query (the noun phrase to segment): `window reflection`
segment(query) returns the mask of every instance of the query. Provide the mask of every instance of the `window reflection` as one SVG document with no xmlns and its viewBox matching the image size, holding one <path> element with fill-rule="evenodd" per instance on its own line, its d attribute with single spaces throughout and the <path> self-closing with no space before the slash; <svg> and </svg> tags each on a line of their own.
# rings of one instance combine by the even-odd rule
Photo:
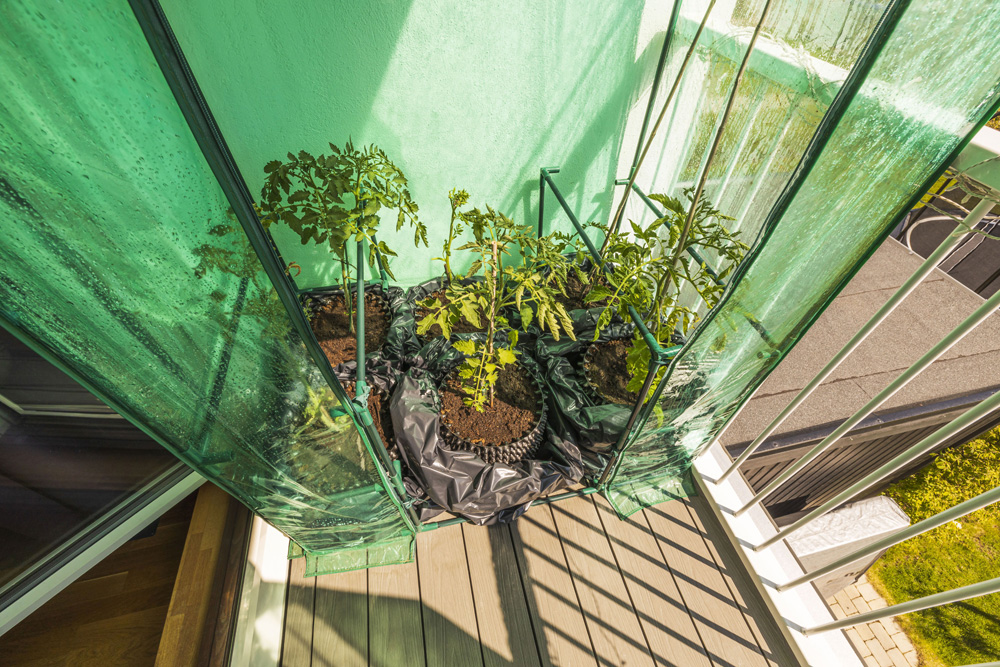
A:
<svg viewBox="0 0 1000 667">
<path fill-rule="evenodd" d="M 177 459 L 134 426 L 119 416 L 93 395 L 0 328 L 0 546 L 0 591 L 6 590 L 26 570 L 49 555 L 153 479 L 176 464 Z"/>
</svg>

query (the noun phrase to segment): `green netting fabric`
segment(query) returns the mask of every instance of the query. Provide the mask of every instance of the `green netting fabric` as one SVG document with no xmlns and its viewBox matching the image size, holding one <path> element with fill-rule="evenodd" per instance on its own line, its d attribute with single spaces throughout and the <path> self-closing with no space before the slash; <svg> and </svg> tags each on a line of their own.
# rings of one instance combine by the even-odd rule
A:
<svg viewBox="0 0 1000 667">
<path fill-rule="evenodd" d="M 328 552 L 307 552 L 294 542 L 289 543 L 288 559 L 305 558 L 304 576 L 309 577 L 412 561 L 414 557 L 414 540 L 410 537 L 402 537 L 370 547 L 365 547 L 340 549 Z"/>
<path fill-rule="evenodd" d="M 465 0 L 397 0 L 375 4 L 334 0 L 306 5 L 284 2 L 257 2 L 249 12 L 245 3 L 210 0 L 160 0 L 250 190 L 256 194 L 264 181 L 263 165 L 292 151 L 329 152 L 328 142 L 378 143 L 405 173 L 429 235 L 429 247 L 413 248 L 411 231 L 395 232 L 395 218 L 386 218 L 378 236 L 400 254 L 391 267 L 401 284 L 414 285 L 442 274 L 441 264 L 430 259 L 439 255 L 451 212 L 446 193 L 455 186 L 466 189 L 476 207 L 488 203 L 524 225 L 537 221 L 538 169 L 543 166 L 561 165 L 559 180 L 568 201 L 582 220 L 604 220 L 612 204 L 607 194 L 622 147 L 633 143 L 621 134 L 631 106 L 654 74 L 671 2 L 656 0 L 624 2 L 510 0 L 472 3 Z M 279 226 L 273 232 L 284 258 L 301 264 L 300 286 L 317 286 L 335 283 L 336 275 L 325 248 L 301 244 L 298 236 Z M 546 229 L 572 230 L 564 215 L 552 214 Z M 456 252 L 463 271 L 473 259 Z"/>
<path fill-rule="evenodd" d="M 0 247 L 0 321 L 78 374 L 124 414 L 152 434 L 180 458 L 246 504 L 312 553 L 385 544 L 380 563 L 410 559 L 400 515 L 387 495 L 349 417 L 324 422 L 320 412 L 338 404 L 298 339 L 186 124 L 126 2 L 110 10 L 107 3 L 89 0 L 68 3 L 43 0 L 0 5 L 0 219 L 4 240 Z"/>
<path fill-rule="evenodd" d="M 958 5 L 940 0 L 916 0 L 911 4 L 875 62 L 860 91 L 850 103 L 814 167 L 784 215 L 769 228 L 742 266 L 719 307 L 700 325 L 692 341 L 676 360 L 659 402 L 666 416 L 662 425 L 649 420 L 628 452 L 610 499 L 621 514 L 628 514 L 656 499 L 655 487 L 666 472 L 673 472 L 707 445 L 814 321 L 882 239 L 901 214 L 954 151 L 996 105 L 1000 80 L 1000 44 L 980 37 L 1000 27 L 1000 17 L 985 0 Z M 773 344 L 768 343 L 746 315 L 752 315 L 766 329 Z M 761 220 L 744 221 L 750 230 Z M 670 131 L 687 131 L 680 125 Z"/>
</svg>

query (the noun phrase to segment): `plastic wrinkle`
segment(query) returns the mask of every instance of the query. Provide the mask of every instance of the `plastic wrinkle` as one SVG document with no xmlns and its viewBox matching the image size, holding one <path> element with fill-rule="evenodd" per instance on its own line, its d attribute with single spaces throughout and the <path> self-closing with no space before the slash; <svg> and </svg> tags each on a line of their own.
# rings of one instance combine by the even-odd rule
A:
<svg viewBox="0 0 1000 667">
<path fill-rule="evenodd" d="M 444 509 L 479 525 L 510 522 L 521 516 L 538 498 L 580 482 L 584 473 L 580 450 L 574 444 L 555 437 L 547 427 L 537 458 L 523 460 L 515 464 L 487 463 L 473 452 L 449 449 L 442 436 L 439 413 L 440 401 L 437 387 L 461 356 L 446 339 L 440 337 L 429 341 L 416 360 L 417 364 L 403 376 L 390 402 L 390 411 L 401 457 L 430 503 L 420 516 L 423 521 Z M 537 369 L 536 362 L 522 350 L 518 363 Z"/>
</svg>

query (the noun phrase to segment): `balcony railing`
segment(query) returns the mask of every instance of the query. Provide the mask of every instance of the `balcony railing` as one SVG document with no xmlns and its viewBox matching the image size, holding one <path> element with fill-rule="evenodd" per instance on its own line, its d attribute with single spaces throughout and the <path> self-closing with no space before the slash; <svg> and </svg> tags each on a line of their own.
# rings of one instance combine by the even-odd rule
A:
<svg viewBox="0 0 1000 667">
<path fill-rule="evenodd" d="M 833 446 L 997 311 L 1000 306 L 1000 293 L 993 295 L 866 403 L 794 463 L 756 492 L 737 471 L 856 349 L 899 307 L 970 234 L 995 205 L 989 198 L 981 200 L 877 312 L 853 336 L 734 460 L 719 443 L 722 432 L 695 462 L 701 485 L 747 566 L 755 573 L 777 619 L 784 623 L 805 664 L 862 664 L 840 631 L 851 626 L 1000 592 L 1000 577 L 838 620 L 832 616 L 811 582 L 1000 500 L 1000 489 L 994 489 L 853 551 L 818 569 L 805 572 L 786 540 L 813 522 L 899 472 L 1000 408 L 1000 392 L 994 393 L 876 469 L 856 479 L 847 488 L 798 519 L 779 529 L 761 503 Z M 953 169 L 987 189 L 1000 190 L 1000 132 L 983 128 L 953 165 Z"/>
</svg>

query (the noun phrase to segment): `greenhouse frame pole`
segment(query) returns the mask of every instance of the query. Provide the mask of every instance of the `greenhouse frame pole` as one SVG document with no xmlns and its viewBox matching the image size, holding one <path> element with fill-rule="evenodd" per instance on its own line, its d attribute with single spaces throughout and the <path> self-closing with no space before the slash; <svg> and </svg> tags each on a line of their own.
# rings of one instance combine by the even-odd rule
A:
<svg viewBox="0 0 1000 667">
<path fill-rule="evenodd" d="M 375 447 L 365 436 L 356 405 L 348 398 L 328 359 L 319 346 L 299 302 L 296 288 L 282 265 L 273 242 L 261 224 L 253 205 L 253 200 L 162 9 L 157 0 L 129 0 L 133 13 L 191 131 L 285 309 L 294 329 L 301 339 L 313 361 L 357 428 L 367 449 L 373 454 L 383 486 L 409 530 L 416 532 L 419 522 L 414 522 L 415 514 L 405 509 L 400 498 L 396 497 L 399 481 L 391 485 L 385 478 L 386 473 L 396 478 L 396 468 L 380 440 Z"/>
</svg>

